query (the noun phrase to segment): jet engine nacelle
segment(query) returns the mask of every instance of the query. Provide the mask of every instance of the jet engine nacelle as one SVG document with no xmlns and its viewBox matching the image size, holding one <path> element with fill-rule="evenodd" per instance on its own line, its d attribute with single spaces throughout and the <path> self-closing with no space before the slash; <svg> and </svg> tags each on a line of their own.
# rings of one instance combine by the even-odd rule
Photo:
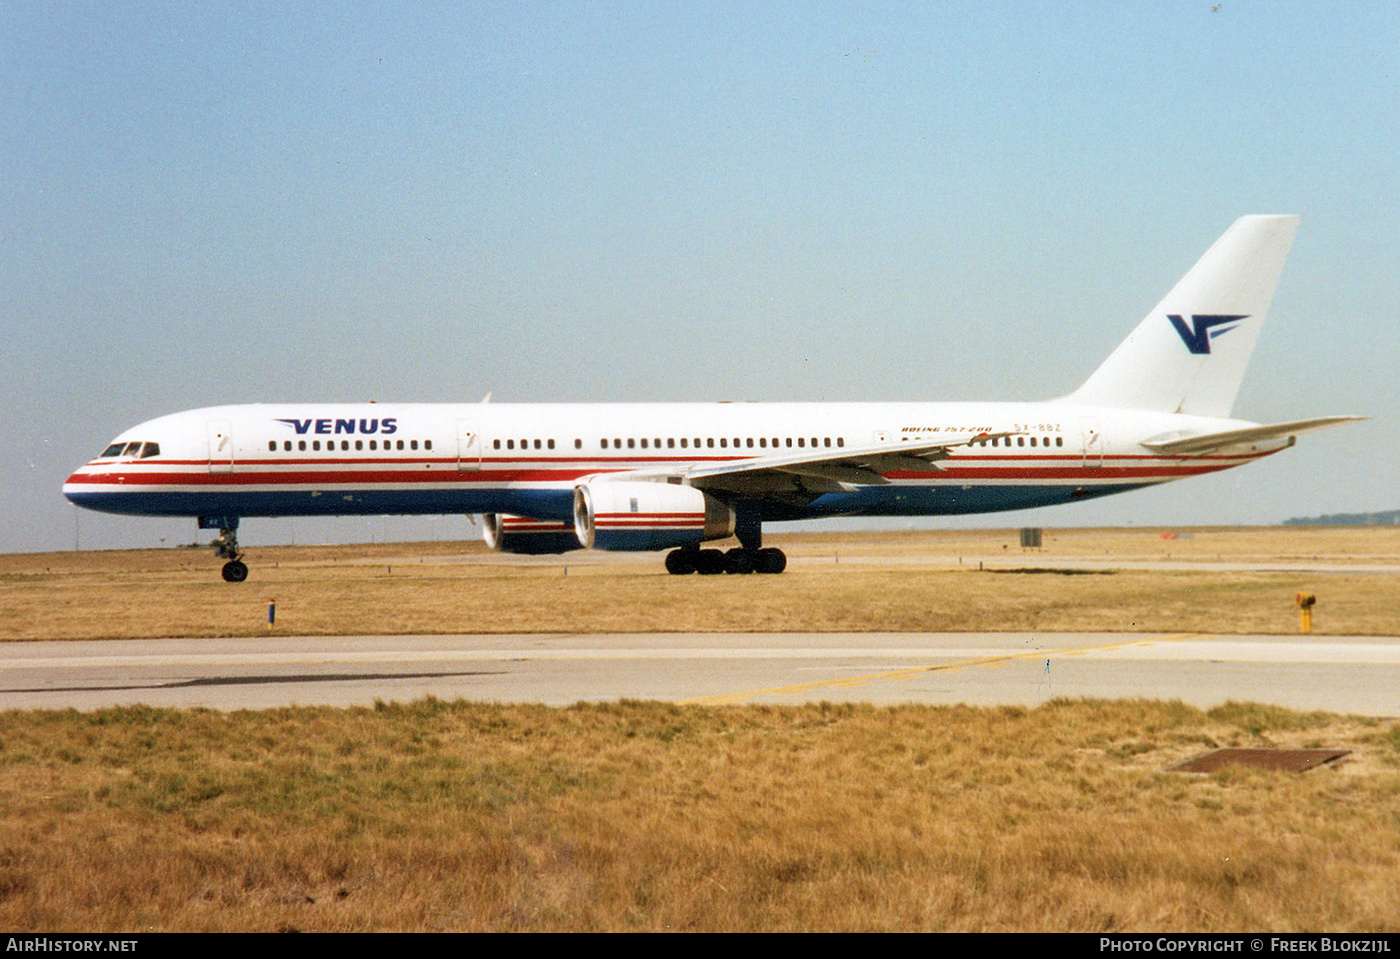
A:
<svg viewBox="0 0 1400 959">
<path fill-rule="evenodd" d="M 695 487 L 659 482 L 636 482 L 596 480 L 576 487 L 574 494 L 574 524 L 578 542 L 591 548 L 616 551 L 649 551 L 696 545 L 703 541 L 724 538 L 734 533 L 735 516 L 732 508 Z"/>
<path fill-rule="evenodd" d="M 483 518 L 483 539 L 492 550 L 505 553 L 534 555 L 563 553 L 583 548 L 570 523 L 553 520 L 540 520 L 506 514 L 485 514 Z"/>
</svg>

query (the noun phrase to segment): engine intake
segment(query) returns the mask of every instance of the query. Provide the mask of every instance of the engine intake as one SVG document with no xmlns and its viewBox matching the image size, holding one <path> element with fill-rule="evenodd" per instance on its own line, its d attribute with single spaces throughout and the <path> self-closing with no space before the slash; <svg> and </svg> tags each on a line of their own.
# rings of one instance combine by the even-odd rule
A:
<svg viewBox="0 0 1400 959">
<path fill-rule="evenodd" d="M 636 482 L 597 480 L 576 486 L 574 494 L 574 524 L 577 541 L 587 547 L 613 551 L 647 551 L 689 546 L 708 540 L 726 538 L 734 533 L 736 515 L 731 507 L 693 487 L 659 482 Z"/>
</svg>

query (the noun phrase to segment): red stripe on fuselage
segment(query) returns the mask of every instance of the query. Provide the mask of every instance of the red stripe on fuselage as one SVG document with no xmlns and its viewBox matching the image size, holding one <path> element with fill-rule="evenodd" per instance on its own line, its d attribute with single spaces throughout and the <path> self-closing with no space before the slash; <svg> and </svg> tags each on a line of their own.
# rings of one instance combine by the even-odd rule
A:
<svg viewBox="0 0 1400 959">
<path fill-rule="evenodd" d="M 339 486 L 449 485 L 456 484 L 566 483 L 603 472 L 622 472 L 644 463 L 669 462 L 681 466 L 702 462 L 736 462 L 736 458 L 606 459 L 547 468 L 548 459 L 529 460 L 533 468 L 511 468 L 506 464 L 521 462 L 502 460 L 479 468 L 457 469 L 458 460 L 437 458 L 407 462 L 401 459 L 266 460 L 235 462 L 231 472 L 210 472 L 204 461 L 166 461 L 97 472 L 79 471 L 68 477 L 67 484 L 148 487 Z M 938 472 L 894 470 L 882 475 L 894 481 L 924 481 L 930 485 L 971 480 L 1023 481 L 1146 481 L 1182 478 L 1227 469 L 1276 452 L 1276 450 L 1233 456 L 1165 457 L 1146 455 L 1105 456 L 1105 465 L 1085 466 L 1081 456 L 1044 456 L 966 457 L 967 466 L 952 459 L 942 461 Z M 312 466 L 318 468 L 293 470 L 268 466 Z M 188 470 L 171 470 L 170 466 L 188 466 Z"/>
</svg>

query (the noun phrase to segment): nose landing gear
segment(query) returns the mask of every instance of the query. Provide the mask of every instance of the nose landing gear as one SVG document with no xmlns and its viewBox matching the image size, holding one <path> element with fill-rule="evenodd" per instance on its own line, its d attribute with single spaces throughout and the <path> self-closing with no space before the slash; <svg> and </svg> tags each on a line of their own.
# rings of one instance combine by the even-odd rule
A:
<svg viewBox="0 0 1400 959">
<path fill-rule="evenodd" d="M 228 560 L 222 567 L 222 576 L 225 581 L 232 583 L 240 583 L 246 580 L 248 573 L 248 567 L 241 559 L 241 554 L 238 548 L 235 528 L 221 528 L 219 539 L 213 543 L 217 555 Z"/>
<path fill-rule="evenodd" d="M 243 583 L 248 577 L 248 566 L 242 561 L 237 539 L 238 516 L 218 516 L 210 517 L 200 516 L 198 520 L 199 529 L 219 529 L 220 536 L 211 544 L 219 557 L 227 560 L 222 569 L 222 578 L 228 583 Z"/>
</svg>

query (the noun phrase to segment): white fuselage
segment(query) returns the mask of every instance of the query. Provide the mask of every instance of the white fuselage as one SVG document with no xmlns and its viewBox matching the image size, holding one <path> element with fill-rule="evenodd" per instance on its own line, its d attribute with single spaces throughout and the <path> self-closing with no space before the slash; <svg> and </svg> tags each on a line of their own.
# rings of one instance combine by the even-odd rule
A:
<svg viewBox="0 0 1400 959">
<path fill-rule="evenodd" d="M 213 407 L 156 418 L 127 431 L 69 478 L 63 492 L 78 505 L 117 513 L 197 517 L 201 527 L 218 528 L 226 578 L 242 581 L 234 532 L 242 516 L 485 513 L 485 537 L 497 548 L 515 552 L 557 552 L 589 546 L 619 550 L 672 549 L 668 571 L 719 571 L 713 556 L 698 555 L 698 543 L 735 535 L 741 543 L 729 571 L 782 571 L 781 552 L 761 549 L 762 522 L 841 516 L 906 516 L 975 513 L 1053 505 L 1235 467 L 1292 445 L 1295 435 L 1355 419 L 1339 416 L 1262 426 L 1231 418 L 1231 410 L 1299 220 L 1292 215 L 1252 215 L 1238 219 L 1072 395 L 1041 403 L 393 404 L 278 404 Z"/>
<path fill-rule="evenodd" d="M 1165 456 L 1140 445 L 1142 440 L 1171 431 L 1208 433 L 1251 426 L 1241 421 L 1051 403 L 365 404 L 257 404 L 199 409 L 152 419 L 119 435 L 104 454 L 76 470 L 63 493 L 80 506 L 123 514 L 210 517 L 384 514 L 503 513 L 564 521 L 569 518 L 575 485 L 589 478 L 640 470 L 657 472 L 798 455 L 839 456 L 843 449 L 928 445 L 945 436 L 985 433 L 1000 437 L 955 448 L 931 470 L 882 472 L 883 484 L 834 489 L 795 481 L 755 491 L 763 521 L 844 515 L 931 515 L 985 512 L 1066 502 L 1237 466 L 1286 447 L 1284 440 L 1268 440 L 1209 455 Z"/>
</svg>

